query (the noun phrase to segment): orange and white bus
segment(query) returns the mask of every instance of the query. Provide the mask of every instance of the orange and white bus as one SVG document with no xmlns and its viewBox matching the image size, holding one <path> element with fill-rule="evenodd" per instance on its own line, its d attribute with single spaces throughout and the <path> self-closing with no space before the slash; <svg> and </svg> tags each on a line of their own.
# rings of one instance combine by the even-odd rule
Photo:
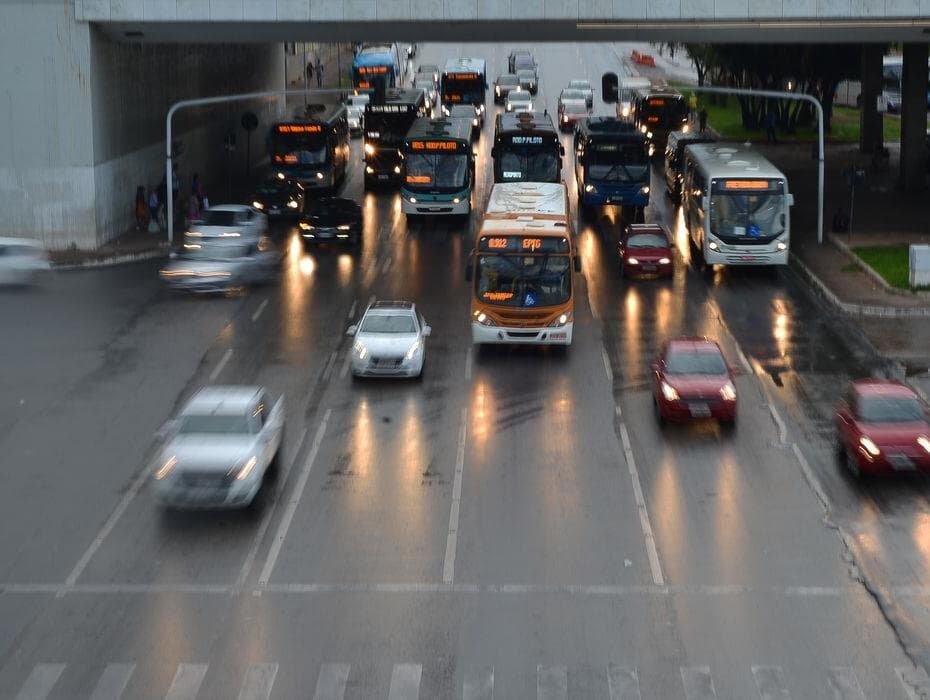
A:
<svg viewBox="0 0 930 700">
<path fill-rule="evenodd" d="M 472 337 L 475 344 L 518 344 L 571 345 L 573 329 L 574 272 L 580 272 L 580 260 L 574 249 L 567 189 L 563 183 L 521 183 L 496 183 L 492 189 L 487 207 L 466 272 L 466 279 L 472 282 Z"/>
</svg>

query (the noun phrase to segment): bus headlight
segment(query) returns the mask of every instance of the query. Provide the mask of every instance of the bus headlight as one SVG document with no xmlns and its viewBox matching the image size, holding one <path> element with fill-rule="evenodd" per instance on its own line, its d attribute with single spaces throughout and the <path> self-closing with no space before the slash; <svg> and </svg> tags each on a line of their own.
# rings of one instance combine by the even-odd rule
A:
<svg viewBox="0 0 930 700">
<path fill-rule="evenodd" d="M 337 230 L 343 231 L 347 231 L 351 229 L 351 225 L 339 225 L 338 227 L 337 225 Z"/>
<path fill-rule="evenodd" d="M 475 318 L 478 323 L 485 326 L 496 326 L 495 322 L 483 312 L 475 312 Z"/>
<path fill-rule="evenodd" d="M 549 327 L 560 327 L 564 326 L 572 320 L 572 312 L 562 314 L 556 319 L 549 323 Z"/>
<path fill-rule="evenodd" d="M 650 191 L 650 187 L 647 185 L 645 185 L 640 188 L 640 193 L 646 195 L 648 195 Z"/>
<path fill-rule="evenodd" d="M 415 204 L 417 203 L 417 199 L 414 197 L 412 196 L 408 198 L 408 200 L 411 204 Z"/>
<path fill-rule="evenodd" d="M 711 250 L 717 250 L 718 246 L 716 242 L 712 241 L 708 243 L 708 248 Z"/>
<path fill-rule="evenodd" d="M 779 241 L 776 246 L 778 251 L 783 251 L 787 249 L 788 248 L 787 244 L 781 241 Z"/>
<path fill-rule="evenodd" d="M 394 173 L 396 174 L 400 174 L 401 170 L 400 166 L 395 166 L 394 169 Z"/>
<path fill-rule="evenodd" d="M 297 209 L 298 207 L 298 202 L 294 200 L 289 200 L 287 204 L 287 207 L 293 209 Z"/>
<path fill-rule="evenodd" d="M 264 207 L 263 203 L 262 203 L 258 201 L 253 201 L 252 206 L 257 209 L 262 210 Z"/>
<path fill-rule="evenodd" d="M 323 180 L 324 178 L 324 176 L 322 172 L 318 172 L 317 171 L 316 176 L 318 180 Z"/>
<path fill-rule="evenodd" d="M 461 200 L 459 197 L 454 197 L 452 201 L 454 205 L 455 204 L 459 204 Z"/>
<path fill-rule="evenodd" d="M 366 142 L 364 145 L 364 149 L 365 153 L 369 155 L 373 155 L 375 152 L 375 148 L 371 144 Z"/>
<path fill-rule="evenodd" d="M 365 169 L 367 174 L 372 174 L 375 172 L 373 168 L 374 167 L 368 166 L 367 165 Z"/>
</svg>

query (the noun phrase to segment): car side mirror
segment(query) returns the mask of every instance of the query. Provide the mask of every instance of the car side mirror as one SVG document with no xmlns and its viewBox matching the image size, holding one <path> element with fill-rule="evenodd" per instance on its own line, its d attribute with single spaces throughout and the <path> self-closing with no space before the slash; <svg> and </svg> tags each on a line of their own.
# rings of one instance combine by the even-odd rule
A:
<svg viewBox="0 0 930 700">
<path fill-rule="evenodd" d="M 658 360 L 654 360 L 650 363 L 650 367 L 653 372 L 659 372 L 661 368 L 661 364 Z"/>
<path fill-rule="evenodd" d="M 347 328 L 346 333 L 347 336 L 353 337 L 356 335 L 357 331 L 357 325 L 352 325 Z"/>
<path fill-rule="evenodd" d="M 423 333 L 422 333 L 424 337 L 429 337 L 431 334 L 431 326 L 427 325 L 426 324 L 423 328 Z"/>
<path fill-rule="evenodd" d="M 786 197 L 786 202 L 788 207 L 794 206 L 794 198 L 793 194 L 789 193 Z"/>
<path fill-rule="evenodd" d="M 577 273 L 581 273 L 582 269 L 581 260 L 580 256 L 574 255 L 573 261 L 574 271 Z"/>
</svg>

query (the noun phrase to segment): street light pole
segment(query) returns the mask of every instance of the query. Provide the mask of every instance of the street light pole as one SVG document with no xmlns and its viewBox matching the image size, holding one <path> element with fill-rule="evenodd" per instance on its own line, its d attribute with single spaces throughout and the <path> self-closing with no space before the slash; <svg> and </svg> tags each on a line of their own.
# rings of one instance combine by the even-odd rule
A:
<svg viewBox="0 0 930 700">
<path fill-rule="evenodd" d="M 819 100 L 809 94 L 738 88 L 707 87 L 689 86 L 683 91 L 703 92 L 730 95 L 746 95 L 778 99 L 789 99 L 799 101 L 805 101 L 813 104 L 817 115 L 818 125 L 818 199 L 817 236 L 818 244 L 823 243 L 824 191 L 824 121 L 822 105 Z"/>
</svg>

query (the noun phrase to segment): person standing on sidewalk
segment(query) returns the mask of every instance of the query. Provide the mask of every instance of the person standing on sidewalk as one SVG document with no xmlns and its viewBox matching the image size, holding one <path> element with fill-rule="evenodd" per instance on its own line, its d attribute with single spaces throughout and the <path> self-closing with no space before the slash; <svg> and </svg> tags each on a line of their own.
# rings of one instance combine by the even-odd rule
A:
<svg viewBox="0 0 930 700">
<path fill-rule="evenodd" d="M 158 217 L 159 201 L 157 191 L 153 188 L 150 192 L 148 205 L 149 213 L 149 219 L 148 230 L 151 232 L 159 232 Z"/>
<path fill-rule="evenodd" d="M 699 113 L 699 125 L 700 133 L 705 133 L 707 126 L 707 112 L 706 107 L 702 106 Z"/>
<path fill-rule="evenodd" d="M 697 110 L 698 104 L 698 100 L 696 94 L 692 92 L 689 97 L 689 121 L 693 122 L 695 118 Z"/>
<path fill-rule="evenodd" d="M 146 203 L 144 191 L 144 186 L 138 185 L 136 191 L 134 207 L 134 213 L 136 221 L 136 228 L 138 232 L 144 230 L 146 223 Z"/>
</svg>

